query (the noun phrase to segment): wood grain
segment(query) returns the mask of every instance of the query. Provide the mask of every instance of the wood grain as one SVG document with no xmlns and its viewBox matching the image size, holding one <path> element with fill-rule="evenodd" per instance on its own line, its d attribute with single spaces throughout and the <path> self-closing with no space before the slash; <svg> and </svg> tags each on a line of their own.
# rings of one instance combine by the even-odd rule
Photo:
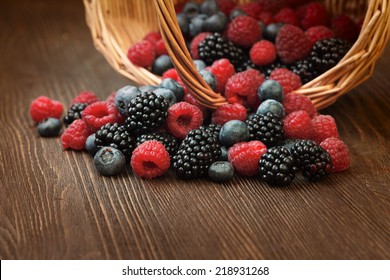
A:
<svg viewBox="0 0 390 280">
<path fill-rule="evenodd" d="M 390 61 L 389 47 L 378 63 L 374 76 L 370 80 L 340 99 L 336 104 L 322 112 L 336 117 L 341 136 L 351 149 L 352 165 L 348 171 L 334 175 L 319 183 L 308 183 L 300 176 L 291 186 L 284 188 L 271 188 L 254 178 L 235 177 L 233 181 L 221 185 L 205 180 L 182 182 L 169 173 L 160 179 L 151 181 L 138 179 L 130 169 L 117 178 L 106 178 L 98 175 L 89 156 L 85 153 L 61 150 L 59 139 L 44 139 L 37 136 L 34 125 L 28 116 L 28 107 L 32 99 L 40 95 L 46 95 L 67 104 L 79 91 L 88 90 L 96 92 L 101 99 L 130 82 L 116 74 L 94 47 L 86 25 L 81 1 L 16 1 L 4 0 L 0 10 L 0 207 L 0 259 L 389 259 L 390 175 L 390 126 L 388 90 L 390 86 L 387 69 Z"/>
</svg>

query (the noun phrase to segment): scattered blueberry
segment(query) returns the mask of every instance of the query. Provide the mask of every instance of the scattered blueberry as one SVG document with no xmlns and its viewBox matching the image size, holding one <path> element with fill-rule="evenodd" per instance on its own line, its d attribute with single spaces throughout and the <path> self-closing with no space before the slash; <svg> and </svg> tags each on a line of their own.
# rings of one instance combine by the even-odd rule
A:
<svg viewBox="0 0 390 280">
<path fill-rule="evenodd" d="M 228 23 L 228 20 L 226 16 L 223 12 L 219 12 L 211 16 L 204 21 L 202 26 L 202 30 L 208 32 L 217 32 L 222 33 L 225 29 Z"/>
<path fill-rule="evenodd" d="M 142 86 L 138 88 L 141 93 L 148 92 L 152 92 L 158 88 L 157 86 L 145 85 L 143 86 Z"/>
<path fill-rule="evenodd" d="M 176 96 L 175 95 L 172 91 L 172 90 L 165 88 L 160 87 L 160 88 L 155 89 L 153 92 L 158 96 L 163 96 L 166 102 L 171 106 L 177 102 Z"/>
<path fill-rule="evenodd" d="M 170 78 L 167 78 L 161 81 L 160 87 L 166 88 L 169 89 L 175 94 L 177 102 L 179 102 L 183 100 L 184 96 L 184 90 L 182 86 L 176 81 Z"/>
<path fill-rule="evenodd" d="M 86 149 L 90 155 L 91 154 L 93 156 L 96 154 L 99 149 L 96 145 L 95 142 L 95 134 L 92 134 L 87 138 L 86 143 Z"/>
<path fill-rule="evenodd" d="M 178 13 L 176 17 L 181 31 L 184 36 L 187 36 L 189 31 L 189 19 L 187 15 L 182 13 Z"/>
<path fill-rule="evenodd" d="M 208 175 L 211 180 L 218 183 L 221 183 L 229 181 L 234 175 L 234 169 L 231 163 L 230 163 L 226 161 L 217 161 L 210 165 L 208 172 Z"/>
<path fill-rule="evenodd" d="M 198 73 L 200 73 L 202 77 L 205 81 L 211 88 L 211 89 L 215 90 L 217 85 L 217 81 L 215 75 L 210 72 L 206 70 L 203 70 Z"/>
<path fill-rule="evenodd" d="M 208 18 L 207 15 L 200 14 L 191 19 L 189 26 L 189 32 L 190 36 L 194 37 L 203 31 L 203 25 L 204 21 Z"/>
<path fill-rule="evenodd" d="M 118 90 L 115 96 L 114 102 L 117 109 L 122 116 L 126 116 L 127 114 L 127 109 L 128 105 L 132 99 L 136 97 L 140 92 L 138 88 L 134 86 L 126 86 Z"/>
<path fill-rule="evenodd" d="M 261 101 L 267 100 L 268 99 L 272 99 L 282 103 L 284 95 L 283 93 L 283 89 L 279 82 L 272 80 L 266 80 L 266 81 L 262 83 L 258 90 L 258 96 Z"/>
<path fill-rule="evenodd" d="M 230 21 L 233 21 L 236 17 L 241 16 L 245 16 L 247 15 L 243 10 L 239 9 L 235 9 L 233 10 L 232 10 L 229 16 Z"/>
<path fill-rule="evenodd" d="M 263 30 L 263 34 L 264 38 L 272 42 L 275 42 L 277 36 L 280 30 L 283 25 L 283 23 L 272 23 L 268 25 L 267 25 L 265 29 L 261 29 Z"/>
<path fill-rule="evenodd" d="M 194 2 L 187 2 L 185 6 L 184 7 L 182 12 L 190 19 L 191 19 L 198 15 L 199 13 L 200 8 L 198 4 Z"/>
<path fill-rule="evenodd" d="M 58 136 L 62 127 L 62 123 L 61 120 L 55 118 L 51 118 L 51 117 L 40 122 L 37 127 L 37 131 L 40 136 L 45 137 L 54 137 Z"/>
<path fill-rule="evenodd" d="M 125 157 L 122 152 L 114 148 L 110 147 L 103 147 L 94 155 L 94 164 L 96 168 L 99 173 L 105 176 L 111 176 L 119 174 L 123 169 L 126 163 Z"/>
<path fill-rule="evenodd" d="M 162 55 L 155 59 L 155 60 L 152 67 L 152 72 L 157 75 L 161 75 L 160 76 L 166 71 L 169 69 L 173 68 L 173 64 L 170 57 L 167 55 Z"/>
<path fill-rule="evenodd" d="M 268 112 L 271 112 L 278 116 L 281 120 L 284 117 L 285 113 L 283 105 L 279 102 L 271 99 L 268 99 L 261 103 L 256 112 L 258 114 L 264 115 L 265 114 Z"/>
<path fill-rule="evenodd" d="M 198 72 L 202 71 L 203 70 L 207 67 L 206 63 L 202 60 L 193 60 L 193 61 Z"/>
<path fill-rule="evenodd" d="M 202 14 L 206 14 L 206 15 L 210 16 L 218 12 L 219 10 L 219 8 L 215 0 L 205 0 L 200 6 L 200 11 Z"/>
<path fill-rule="evenodd" d="M 220 156 L 218 158 L 219 161 L 228 161 L 228 150 L 225 146 L 221 146 L 221 150 L 220 148 L 221 151 Z"/>
<path fill-rule="evenodd" d="M 230 147 L 239 142 L 246 141 L 249 137 L 249 130 L 247 126 L 244 122 L 237 120 L 231 120 L 224 124 L 221 129 L 219 134 L 219 138 L 220 142 L 223 146 Z"/>
</svg>

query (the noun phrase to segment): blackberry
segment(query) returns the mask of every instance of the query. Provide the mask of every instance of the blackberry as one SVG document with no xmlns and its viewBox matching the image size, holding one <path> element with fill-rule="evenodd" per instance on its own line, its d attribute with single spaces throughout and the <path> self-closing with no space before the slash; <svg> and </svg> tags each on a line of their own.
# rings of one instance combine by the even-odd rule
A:
<svg viewBox="0 0 390 280">
<path fill-rule="evenodd" d="M 316 181 L 324 177 L 330 172 L 332 168 L 332 164 L 330 155 L 322 147 L 311 140 L 300 140 L 292 146 L 290 150 L 292 155 L 297 163 L 302 172 L 303 176 L 307 178 L 312 181 Z"/>
<path fill-rule="evenodd" d="M 162 125 L 165 120 L 167 116 L 167 112 L 169 105 L 165 100 L 163 96 L 158 96 L 152 92 L 144 92 L 139 94 L 134 98 L 130 102 L 128 106 L 128 116 L 126 120 L 126 124 L 128 131 L 132 133 L 139 134 L 146 133 L 158 128 Z"/>
<path fill-rule="evenodd" d="M 298 61 L 294 63 L 289 66 L 289 70 L 300 76 L 302 83 L 305 84 L 309 82 L 320 75 L 318 71 L 313 65 L 310 59 L 306 58 L 305 59 Z"/>
<path fill-rule="evenodd" d="M 124 125 L 120 125 L 117 123 L 112 124 L 108 123 L 102 127 L 96 132 L 95 137 L 95 143 L 98 148 L 109 146 L 119 150 L 123 153 L 126 158 L 130 158 L 132 152 L 135 147 L 135 140 L 133 136 L 129 134 L 129 133 Z"/>
<path fill-rule="evenodd" d="M 210 165 L 218 158 L 220 151 L 220 145 L 212 134 L 206 130 L 202 129 L 196 129 L 189 132 L 186 137 L 182 142 L 172 161 L 172 167 L 175 174 L 182 179 L 192 179 L 200 177 L 207 173 Z"/>
<path fill-rule="evenodd" d="M 286 148 L 278 146 L 268 149 L 267 153 L 263 154 L 259 162 L 259 173 L 262 179 L 267 183 L 271 185 L 278 186 L 284 186 L 290 184 L 295 177 L 295 175 L 299 170 L 293 158 L 290 153 Z"/>
<path fill-rule="evenodd" d="M 282 139 L 283 135 L 283 124 L 281 119 L 271 112 L 267 112 L 267 113 L 263 115 L 259 114 L 255 114 L 252 118 L 245 121 L 250 133 L 249 140 L 258 140 L 264 143 L 267 147 L 272 146 Z"/>
<path fill-rule="evenodd" d="M 222 127 L 221 125 L 211 124 L 210 124 L 206 126 L 201 126 L 199 129 L 203 130 L 211 134 L 216 142 L 219 143 L 219 134 Z M 212 151 L 213 155 L 215 158 L 219 158 L 221 151 L 220 149 L 217 149 Z"/>
<path fill-rule="evenodd" d="M 287 68 L 287 66 L 280 61 L 279 62 L 278 60 L 273 63 L 267 66 L 259 67 L 258 70 L 267 78 L 265 79 L 269 79 L 270 76 L 272 71 L 278 68 Z"/>
<path fill-rule="evenodd" d="M 77 119 L 81 119 L 82 116 L 81 113 L 87 106 L 89 104 L 85 103 L 75 103 L 69 108 L 66 115 L 63 120 L 66 126 L 69 126 L 73 121 Z"/>
<path fill-rule="evenodd" d="M 159 133 L 155 132 L 150 132 L 150 133 L 139 135 L 136 140 L 136 147 L 145 142 L 151 140 L 155 140 L 161 142 L 164 146 L 170 155 L 172 157 L 176 152 L 178 148 L 179 144 L 178 140 L 174 137 L 168 134 Z"/>
</svg>

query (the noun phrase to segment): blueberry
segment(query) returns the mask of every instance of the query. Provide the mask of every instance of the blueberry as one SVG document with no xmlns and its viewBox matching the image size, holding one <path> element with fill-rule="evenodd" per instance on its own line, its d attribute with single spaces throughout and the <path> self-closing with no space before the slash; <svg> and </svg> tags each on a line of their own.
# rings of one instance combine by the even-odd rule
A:
<svg viewBox="0 0 390 280">
<path fill-rule="evenodd" d="M 228 161 L 228 151 L 226 147 L 225 146 L 221 146 L 220 150 L 221 150 L 220 156 L 218 158 L 219 161 Z"/>
<path fill-rule="evenodd" d="M 205 20 L 203 23 L 202 28 L 203 31 L 212 32 L 217 32 L 222 33 L 225 29 L 228 23 L 228 20 L 226 16 L 223 12 L 218 12 Z"/>
<path fill-rule="evenodd" d="M 50 117 L 42 121 L 38 124 L 37 129 L 38 134 L 42 137 L 54 137 L 58 136 L 62 127 L 62 123 L 61 120 L 54 118 Z"/>
<path fill-rule="evenodd" d="M 283 105 L 279 102 L 271 99 L 268 99 L 261 103 L 256 112 L 258 114 L 264 115 L 265 114 L 268 112 L 271 112 L 278 116 L 278 117 L 282 119 L 284 117 L 285 113 Z"/>
<path fill-rule="evenodd" d="M 190 36 L 194 37 L 203 31 L 203 25 L 204 21 L 208 18 L 207 15 L 200 14 L 191 19 L 189 26 L 189 32 Z"/>
<path fill-rule="evenodd" d="M 234 175 L 234 169 L 231 163 L 230 163 L 226 161 L 217 161 L 210 165 L 210 166 L 208 170 L 208 175 L 211 180 L 218 183 L 223 183 L 229 181 Z"/>
<path fill-rule="evenodd" d="M 230 147 L 239 142 L 246 141 L 249 137 L 249 130 L 247 126 L 244 122 L 237 120 L 231 120 L 224 124 L 221 129 L 219 135 L 219 140 L 222 145 L 228 147 Z"/>
<path fill-rule="evenodd" d="M 200 73 L 202 77 L 211 88 L 211 89 L 215 90 L 217 85 L 217 81 L 215 75 L 210 72 L 206 70 L 203 70 L 198 73 Z"/>
<path fill-rule="evenodd" d="M 207 65 L 206 64 L 203 60 L 193 60 L 193 61 L 198 72 L 199 72 L 205 69 Z"/>
<path fill-rule="evenodd" d="M 279 102 L 282 102 L 284 96 L 282 87 L 279 82 L 272 80 L 266 80 L 266 81 L 262 83 L 258 90 L 258 96 L 261 101 L 268 100 L 266 99 L 271 99 L 275 100 Z"/>
<path fill-rule="evenodd" d="M 95 142 L 95 134 L 93 134 L 89 136 L 86 141 L 86 149 L 90 155 L 91 154 L 93 157 L 99 149 L 96 145 Z"/>
<path fill-rule="evenodd" d="M 161 75 L 160 76 L 166 71 L 174 67 L 170 57 L 167 55 L 160 55 L 154 62 L 152 68 L 152 72 L 157 75 Z"/>
<path fill-rule="evenodd" d="M 170 78 L 167 78 L 161 81 L 160 87 L 166 88 L 169 89 L 175 94 L 177 102 L 179 102 L 183 100 L 184 96 L 184 90 L 182 86 L 176 81 Z"/>
<path fill-rule="evenodd" d="M 177 101 L 176 97 L 173 92 L 169 89 L 165 88 L 158 88 L 153 91 L 157 96 L 163 96 L 165 100 L 169 105 L 170 106 L 176 103 Z"/>
<path fill-rule="evenodd" d="M 110 147 L 103 147 L 94 155 L 94 164 L 96 168 L 99 173 L 105 176 L 111 176 L 119 174 L 123 169 L 126 163 L 125 157 L 122 152 L 114 148 Z"/>
<path fill-rule="evenodd" d="M 199 13 L 200 8 L 198 4 L 194 2 L 188 2 L 184 7 L 182 12 L 190 19 L 191 19 L 198 15 Z"/>
<path fill-rule="evenodd" d="M 219 10 L 219 8 L 215 0 L 205 0 L 200 6 L 200 11 L 202 14 L 206 14 L 206 15 L 210 16 L 218 12 Z"/>
<path fill-rule="evenodd" d="M 264 38 L 272 42 L 275 42 L 277 36 L 280 30 L 283 25 L 283 23 L 272 23 L 268 25 L 267 25 L 265 29 L 261 29 L 263 30 L 263 34 Z"/>
<path fill-rule="evenodd" d="M 127 109 L 128 105 L 132 99 L 136 97 L 140 92 L 138 88 L 134 86 L 126 86 L 118 90 L 115 96 L 114 102 L 117 109 L 122 116 L 126 116 L 127 114 Z"/>
<path fill-rule="evenodd" d="M 247 15 L 243 10 L 239 9 L 235 9 L 233 10 L 232 10 L 229 16 L 230 21 L 233 21 L 236 17 L 241 16 L 245 16 Z"/>
<path fill-rule="evenodd" d="M 189 31 L 189 19 L 187 15 L 182 13 L 178 13 L 176 17 L 181 31 L 184 36 L 187 36 Z"/>
<path fill-rule="evenodd" d="M 145 85 L 140 87 L 139 86 L 139 90 L 141 93 L 148 92 L 152 92 L 158 88 L 157 86 Z"/>
</svg>

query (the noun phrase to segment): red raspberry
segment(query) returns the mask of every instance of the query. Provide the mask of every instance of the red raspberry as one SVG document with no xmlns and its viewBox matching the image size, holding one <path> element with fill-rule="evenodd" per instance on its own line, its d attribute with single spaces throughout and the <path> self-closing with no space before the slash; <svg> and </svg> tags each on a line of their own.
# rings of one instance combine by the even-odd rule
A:
<svg viewBox="0 0 390 280">
<path fill-rule="evenodd" d="M 337 126 L 335 121 L 333 117 L 329 115 L 319 115 L 312 118 L 311 122 L 313 130 L 312 140 L 319 144 L 324 140 L 327 138 L 333 137 L 338 138 L 339 136 Z"/>
<path fill-rule="evenodd" d="M 116 122 L 120 122 L 119 113 L 116 108 L 115 105 L 106 101 L 99 101 L 87 106 L 82 113 L 82 119 L 90 126 L 92 130 L 97 130 L 107 123 L 111 123 L 112 124 Z"/>
<path fill-rule="evenodd" d="M 250 51 L 250 58 L 252 62 L 256 65 L 261 66 L 266 66 L 272 64 L 276 59 L 276 50 L 275 46 L 272 42 L 265 40 L 261 40 L 253 45 Z"/>
<path fill-rule="evenodd" d="M 227 28 L 227 37 L 230 41 L 239 46 L 247 48 L 251 47 L 253 44 L 261 39 L 261 35 L 262 33 L 261 28 L 257 20 L 249 16 L 237 16 L 234 20 L 230 22 Z"/>
<path fill-rule="evenodd" d="M 266 26 L 270 24 L 275 22 L 275 20 L 272 13 L 270 12 L 263 12 L 259 14 L 258 19 L 260 21 L 266 25 Z"/>
<path fill-rule="evenodd" d="M 169 54 L 168 53 L 168 52 L 166 48 L 165 43 L 163 39 L 160 39 L 160 40 L 156 42 L 155 46 L 156 56 L 165 55 Z"/>
<path fill-rule="evenodd" d="M 176 81 L 180 81 L 178 80 L 180 79 L 176 69 L 174 68 L 172 68 L 168 70 L 163 73 L 162 78 L 163 79 L 170 78 Z"/>
<path fill-rule="evenodd" d="M 242 10 L 247 15 L 255 19 L 259 17 L 257 16 L 263 11 L 262 7 L 260 3 L 252 2 L 247 2 L 249 3 L 244 3 L 237 6 L 234 10 Z"/>
<path fill-rule="evenodd" d="M 114 104 L 115 100 L 116 93 L 115 91 L 113 92 L 107 97 L 106 102 L 108 102 Z"/>
<path fill-rule="evenodd" d="M 232 0 L 216 0 L 216 2 L 218 6 L 220 11 L 222 11 L 225 15 L 229 16 L 232 10 L 236 5 L 234 1 Z"/>
<path fill-rule="evenodd" d="M 300 94 L 292 93 L 284 96 L 283 103 L 283 105 L 286 115 L 296 111 L 305 110 L 310 116 L 312 119 L 316 114 L 317 116 L 317 111 L 314 105 L 309 97 Z"/>
<path fill-rule="evenodd" d="M 185 94 L 183 100 L 183 101 L 195 106 L 202 112 L 203 119 L 209 118 L 208 117 L 210 113 L 207 107 L 204 106 L 200 104 L 196 98 L 185 88 Z M 180 81 L 179 83 L 181 84 Z"/>
<path fill-rule="evenodd" d="M 170 158 L 169 154 L 164 146 L 161 142 L 153 140 L 149 140 L 141 144 L 133 151 L 131 159 L 131 166 L 136 175 L 142 178 L 148 179 L 152 179 L 158 177 L 162 175 L 169 169 L 170 163 Z"/>
<path fill-rule="evenodd" d="M 217 80 L 217 83 L 216 92 L 223 93 L 224 93 L 226 84 L 230 77 L 231 77 L 235 74 L 235 70 L 233 65 L 232 65 L 228 59 L 220 59 L 216 61 L 215 61 L 210 68 L 209 72 L 213 73 Z"/>
<path fill-rule="evenodd" d="M 198 48 L 200 43 L 208 36 L 212 34 L 213 33 L 207 32 L 202 32 L 195 36 L 191 42 L 190 47 L 190 52 L 194 60 L 195 59 L 200 59 L 199 50 Z"/>
<path fill-rule="evenodd" d="M 231 120 L 236 120 L 245 121 L 247 118 L 247 112 L 245 107 L 240 104 L 236 103 L 232 104 L 226 104 L 222 105 L 212 113 L 212 123 L 214 124 L 223 125 L 227 122 Z"/>
<path fill-rule="evenodd" d="M 244 176 L 254 176 L 258 174 L 259 165 L 258 167 L 261 156 L 267 152 L 267 147 L 260 141 L 255 140 L 255 141 L 246 142 L 242 142 L 234 144 L 228 151 L 228 160 L 233 166 L 236 172 Z"/>
<path fill-rule="evenodd" d="M 127 55 L 128 59 L 135 65 L 142 67 L 148 68 L 148 67 L 152 66 L 156 56 L 155 49 L 152 43 L 146 40 L 144 40 L 135 44 L 131 47 L 129 49 Z"/>
<path fill-rule="evenodd" d="M 341 140 L 337 138 L 333 137 L 326 139 L 320 143 L 320 146 L 324 148 L 329 154 L 331 156 L 333 167 L 331 171 L 332 173 L 339 172 L 343 171 L 349 168 L 350 164 L 350 155 L 349 150 L 346 144 Z"/>
<path fill-rule="evenodd" d="M 64 149 L 71 148 L 69 149 L 77 150 L 81 150 L 85 149 L 85 144 L 87 137 L 93 133 L 89 126 L 81 119 L 76 119 L 78 120 L 73 121 L 65 130 L 61 136 L 61 142 Z"/>
<path fill-rule="evenodd" d="M 34 99 L 30 105 L 30 114 L 32 118 L 35 122 L 40 122 L 47 118 L 51 117 L 59 119 L 61 116 L 63 112 L 63 105 L 58 101 L 53 100 L 45 96 L 40 96 L 35 99 Z"/>
<path fill-rule="evenodd" d="M 305 34 L 310 42 L 313 47 L 314 45 L 317 41 L 331 38 L 335 37 L 335 35 L 333 31 L 327 27 L 322 25 L 318 25 L 320 26 L 315 26 L 311 27 L 305 31 Z"/>
<path fill-rule="evenodd" d="M 341 14 L 341 15 L 334 17 L 331 22 L 331 28 L 334 32 L 336 37 L 339 38 L 347 40 L 351 42 L 355 42 L 359 35 L 359 28 L 357 24 L 349 17 L 347 15 Z"/>
<path fill-rule="evenodd" d="M 285 68 L 277 68 L 271 72 L 270 77 L 271 80 L 274 80 L 280 83 L 283 89 L 284 94 L 286 95 L 293 91 L 294 90 L 300 88 L 302 84 L 300 76 Z"/>
<path fill-rule="evenodd" d="M 275 21 L 279 23 L 280 22 L 287 24 L 289 24 L 300 27 L 300 22 L 298 17 L 296 13 L 293 9 L 289 8 L 282 8 L 274 17 Z"/>
<path fill-rule="evenodd" d="M 150 42 L 154 45 L 155 44 L 160 40 L 162 39 L 162 37 L 159 32 L 152 31 L 150 32 L 144 36 L 143 40 L 146 40 Z"/>
<path fill-rule="evenodd" d="M 280 30 L 276 38 L 276 46 L 278 55 L 283 63 L 290 64 L 294 62 L 302 59 L 309 55 L 311 49 L 311 45 L 304 32 L 299 28 L 290 24 L 285 24 Z"/>
<path fill-rule="evenodd" d="M 316 2 L 312 2 L 304 6 L 303 11 L 303 15 L 301 19 L 301 23 L 302 27 L 306 30 L 311 27 L 321 25 L 328 25 L 328 19 L 329 19 L 327 11 L 325 7 L 325 6 L 320 3 Z"/>
<path fill-rule="evenodd" d="M 301 111 L 296 111 L 289 114 L 284 117 L 283 122 L 284 137 L 288 139 L 310 139 L 312 135 L 311 120 L 310 115 L 306 111 L 300 110 Z"/>
<path fill-rule="evenodd" d="M 257 93 L 258 89 L 265 79 L 257 70 L 251 69 L 241 72 L 237 73 L 230 78 L 226 84 L 225 93 L 226 98 L 229 103 L 239 103 L 247 107 L 256 108 L 260 103 Z"/>
<path fill-rule="evenodd" d="M 71 104 L 72 105 L 76 103 L 84 103 L 91 104 L 97 101 L 98 101 L 98 97 L 93 92 L 87 91 L 83 91 L 85 92 L 82 92 L 78 95 L 72 99 Z"/>
<path fill-rule="evenodd" d="M 268 12 L 275 13 L 281 9 L 286 6 L 286 0 L 257 0 L 256 2 L 260 4 L 262 6 L 262 10 L 266 12 Z"/>
<path fill-rule="evenodd" d="M 179 139 L 184 139 L 188 132 L 201 126 L 203 121 L 203 117 L 202 113 L 199 108 L 186 102 L 180 102 L 172 105 L 168 110 L 168 114 L 166 122 L 166 126 L 169 132 L 174 136 Z"/>
<path fill-rule="evenodd" d="M 186 2 L 181 2 L 183 3 L 177 3 L 174 5 L 175 13 L 178 14 L 182 12 L 184 8 L 184 7 L 186 4 Z"/>
</svg>

